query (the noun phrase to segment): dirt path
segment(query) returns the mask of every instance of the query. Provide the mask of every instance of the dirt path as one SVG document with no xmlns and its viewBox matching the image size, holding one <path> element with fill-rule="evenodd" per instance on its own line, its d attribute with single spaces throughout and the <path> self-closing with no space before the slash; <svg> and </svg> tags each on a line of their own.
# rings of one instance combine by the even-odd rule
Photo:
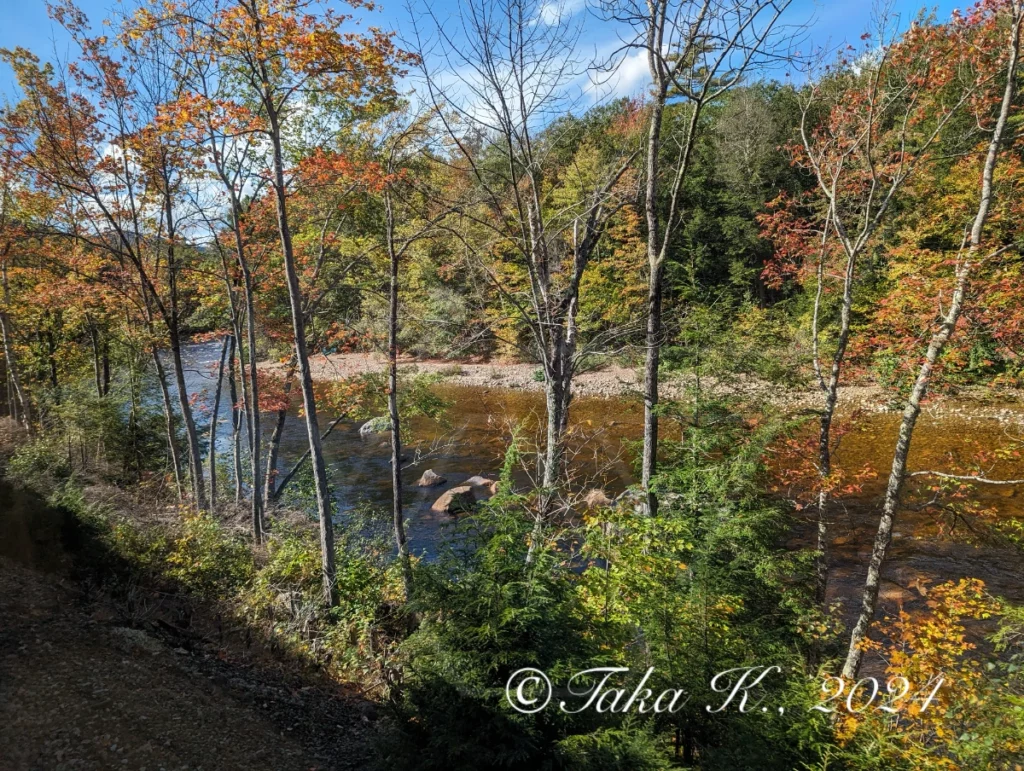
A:
<svg viewBox="0 0 1024 771">
<path fill-rule="evenodd" d="M 162 602 L 157 593 L 135 599 L 149 610 L 146 623 L 131 618 L 127 605 L 112 600 L 70 569 L 70 557 L 55 558 L 53 537 L 60 529 L 45 510 L 19 527 L 22 535 L 0 544 L 0 768 L 4 771 L 56 771 L 86 769 L 299 771 L 367 768 L 371 760 L 373 738 L 379 729 L 374 706 L 326 681 L 268 665 L 256 655 L 246 658 L 178 631 L 152 610 Z M 0 490 L 0 521 L 23 508 L 18 494 L 5 485 Z"/>
</svg>

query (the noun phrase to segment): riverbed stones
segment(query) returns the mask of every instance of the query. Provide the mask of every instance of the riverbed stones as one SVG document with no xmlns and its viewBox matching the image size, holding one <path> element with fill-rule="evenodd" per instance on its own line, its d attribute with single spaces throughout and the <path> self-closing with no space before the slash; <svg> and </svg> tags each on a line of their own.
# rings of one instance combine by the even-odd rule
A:
<svg viewBox="0 0 1024 771">
<path fill-rule="evenodd" d="M 379 433 L 390 431 L 390 421 L 388 417 L 384 416 L 378 416 L 368 421 L 361 426 L 359 430 L 360 436 L 367 437 Z"/>
<path fill-rule="evenodd" d="M 472 487 L 468 485 L 461 485 L 447 491 L 439 497 L 431 507 L 432 512 L 454 515 L 474 511 L 477 500 Z"/>
<path fill-rule="evenodd" d="M 461 484 L 470 486 L 473 490 L 478 500 L 484 500 L 489 498 L 497 493 L 498 481 L 480 475 L 476 475 L 469 478 Z"/>
<path fill-rule="evenodd" d="M 614 502 L 606 493 L 603 489 L 593 488 L 586 493 L 582 500 L 584 507 L 588 509 L 596 509 L 609 508 L 614 506 Z"/>
<path fill-rule="evenodd" d="M 437 474 L 431 469 L 426 469 L 416 484 L 420 487 L 434 487 L 442 485 L 448 482 L 446 478 Z"/>
</svg>

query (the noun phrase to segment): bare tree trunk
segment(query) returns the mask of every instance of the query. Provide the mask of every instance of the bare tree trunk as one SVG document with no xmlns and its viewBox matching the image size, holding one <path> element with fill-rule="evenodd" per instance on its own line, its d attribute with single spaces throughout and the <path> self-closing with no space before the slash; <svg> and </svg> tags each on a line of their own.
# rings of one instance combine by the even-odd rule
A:
<svg viewBox="0 0 1024 771">
<path fill-rule="evenodd" d="M 838 401 L 841 369 L 849 343 L 855 267 L 857 252 L 850 252 L 847 257 L 838 341 L 833 357 L 828 382 L 824 386 L 824 405 L 819 419 L 818 462 L 819 479 L 822 486 L 818 493 L 817 506 L 817 552 L 815 556 L 815 601 L 818 606 L 824 608 L 827 596 L 829 548 L 828 507 L 829 495 L 825 487 L 832 472 L 832 452 L 831 429 Z M 820 370 L 817 357 L 817 302 L 816 298 L 814 335 L 815 345 L 815 369 Z M 819 271 L 819 282 L 823 278 Z"/>
<path fill-rule="evenodd" d="M 209 430 L 209 453 L 208 457 L 209 471 L 209 503 L 211 510 L 216 510 L 217 487 L 216 480 L 217 476 L 216 467 L 216 444 L 221 395 L 225 366 L 225 359 L 228 354 L 229 341 L 232 336 L 224 336 L 218 367 L 214 401 Z"/>
<path fill-rule="evenodd" d="M 277 477 L 277 466 L 281 440 L 289 411 L 286 407 L 277 411 L 275 424 L 268 444 L 266 469 L 264 483 L 264 496 L 268 507 L 271 500 L 276 500 L 279 496 L 275 489 Z M 284 387 L 284 391 L 286 395 L 290 394 L 293 382 L 295 369 L 295 360 L 293 356 L 286 377 Z"/>
<path fill-rule="evenodd" d="M 58 370 L 56 356 L 56 343 L 52 331 L 47 330 L 45 337 L 47 355 L 48 375 L 53 394 L 54 399 L 57 404 L 61 404 L 61 398 L 58 377 Z"/>
<path fill-rule="evenodd" d="M 11 376 L 5 360 L 5 379 L 7 394 L 6 393 L 9 417 L 17 423 L 19 420 Z"/>
<path fill-rule="evenodd" d="M 240 222 L 241 208 L 230 182 L 219 168 L 226 188 L 232 198 L 232 229 L 237 263 L 242 276 L 246 337 L 244 345 L 237 313 L 233 304 L 233 326 L 239 378 L 241 386 L 241 416 L 245 421 L 249 458 L 249 469 L 251 480 L 250 514 L 253 539 L 257 544 L 263 541 L 263 521 L 264 501 L 262 492 L 261 435 L 261 415 L 259 407 L 259 393 L 254 291 L 252 277 L 246 256 Z M 236 461 L 236 501 L 241 499 L 241 466 Z M 248 351 L 248 374 L 245 359 L 246 347 Z M 233 291 L 229 281 L 228 292 Z M 227 267 L 225 273 L 227 281 Z"/>
<path fill-rule="evenodd" d="M 397 355 L 398 351 L 399 269 L 400 258 L 394 243 L 394 214 L 390 192 L 385 192 L 386 234 L 390 266 L 388 339 L 389 384 L 388 393 L 388 405 L 391 428 L 391 461 L 393 520 L 398 556 L 402 572 L 406 600 L 411 596 L 413 579 L 410 556 L 406 536 L 404 521 L 401 469 L 402 454 L 401 427 L 398 403 Z"/>
<path fill-rule="evenodd" d="M 87 315 L 87 320 L 89 324 L 89 333 L 93 355 L 94 377 L 97 395 L 100 399 L 104 396 L 103 375 L 103 369 L 101 359 L 101 347 L 99 341 L 99 333 L 97 327 Z"/>
<path fill-rule="evenodd" d="M 180 455 L 177 442 L 172 401 L 166 379 L 166 372 L 157 350 L 153 348 L 152 355 L 156 370 L 161 393 L 166 425 L 167 439 L 174 474 L 177 493 L 179 500 L 183 499 L 184 491 L 182 479 Z"/>
<path fill-rule="evenodd" d="M 189 457 L 189 463 L 192 485 L 192 492 L 196 508 L 202 510 L 206 508 L 206 495 L 201 453 L 199 445 L 198 433 L 192 411 L 184 375 L 184 369 L 181 353 L 180 339 L 176 329 L 171 330 L 171 343 L 172 365 L 175 379 L 178 402 L 184 421 Z"/>
<path fill-rule="evenodd" d="M 906 476 L 906 467 L 917 419 L 937 361 L 954 330 L 961 313 L 971 271 L 978 257 L 984 229 L 991 205 L 993 176 L 1012 104 L 1019 54 L 1021 25 L 1024 18 L 1024 4 L 1017 0 L 1013 4 L 1006 81 L 999 116 L 988 147 L 982 174 L 979 205 L 970 233 L 967 252 L 957 269 L 955 289 L 948 309 L 938 329 L 933 335 L 903 413 L 884 502 L 862 595 L 861 610 L 851 635 L 851 640 L 842 672 L 844 678 L 856 679 L 863 657 L 863 645 L 875 613 L 882 569 L 891 540 L 895 516 L 900 504 L 900 496 Z"/>
<path fill-rule="evenodd" d="M 138 416 L 141 388 L 140 384 L 141 376 L 138 370 L 139 361 L 136 356 L 130 354 L 128 358 L 128 377 L 130 405 L 128 419 L 128 429 L 132 447 L 132 455 L 136 481 L 141 479 L 142 466 L 138 438 Z"/>
<path fill-rule="evenodd" d="M 27 395 L 23 389 L 13 345 L 13 332 L 7 312 L 10 302 L 10 293 L 7 268 L 7 257 L 11 248 L 11 244 L 7 243 L 0 258 L 0 279 L 2 279 L 3 299 L 3 305 L 0 309 L 0 334 L 8 377 L 8 382 L 16 397 L 20 412 L 21 422 L 27 430 L 30 426 L 30 409 Z M 13 409 L 14 399 L 8 402 Z"/>
<path fill-rule="evenodd" d="M 19 375 L 17 363 L 13 347 L 12 332 L 10 323 L 5 309 L 0 309 L 0 333 L 2 340 L 4 356 L 10 382 L 20 410 L 21 423 L 28 429 L 30 421 L 30 410 L 29 403 L 21 382 Z M 6 267 L 4 273 L 6 286 Z"/>
<path fill-rule="evenodd" d="M 252 277 L 245 253 L 240 221 L 241 209 L 230 183 L 226 177 L 222 177 L 232 198 L 232 228 L 235 244 L 236 259 L 242 276 L 242 286 L 246 327 L 246 344 L 244 346 L 240 328 L 235 318 L 234 328 L 237 345 L 236 351 L 241 389 L 242 414 L 245 420 L 249 457 L 249 468 L 251 480 L 251 525 L 254 541 L 259 544 L 263 538 L 263 519 L 264 501 L 262 493 L 261 434 L 261 415 L 259 407 L 259 394 L 254 291 Z M 246 348 L 248 349 L 248 374 L 244 358 Z"/>
<path fill-rule="evenodd" d="M 110 366 L 109 341 L 104 337 L 102 344 L 102 352 L 101 356 L 102 362 L 102 383 L 101 396 L 108 396 L 110 385 Z"/>
<path fill-rule="evenodd" d="M 244 406 L 248 416 L 248 426 L 250 461 L 250 472 L 252 480 L 251 501 L 251 515 L 254 540 L 259 544 L 263 537 L 263 521 L 264 501 L 260 485 L 261 473 L 261 413 L 259 403 L 259 392 L 256 339 L 255 304 L 251 273 L 244 255 L 240 233 L 236 224 L 236 238 L 240 265 L 243 275 L 243 290 L 245 305 L 248 357 L 249 355 L 248 399 L 244 397 L 246 380 L 244 368 L 241 373 Z M 242 348 L 239 345 L 239 356 L 241 364 Z"/>
<path fill-rule="evenodd" d="M 662 290 L 664 267 L 660 262 L 651 268 L 647 306 L 648 312 L 644 374 L 644 420 L 641 483 L 646 495 L 647 513 L 652 516 L 657 516 L 658 500 L 651 487 L 652 478 L 656 470 L 658 441 L 658 420 L 660 347 L 662 332 Z"/>
<path fill-rule="evenodd" d="M 167 265 L 170 300 L 170 312 L 163 317 L 168 327 L 178 401 L 185 427 L 194 502 L 197 509 L 202 510 L 206 508 L 206 493 L 198 433 L 185 380 L 181 351 L 177 282 L 178 265 L 176 261 L 174 209 L 169 180 L 165 176 L 164 214 L 166 219 L 168 244 L 167 249 Z"/>
<path fill-rule="evenodd" d="M 654 517 L 657 513 L 657 498 L 651 488 L 652 479 L 656 471 L 658 439 L 658 382 L 662 325 L 662 288 L 664 272 L 657 206 L 660 142 L 667 88 L 660 82 L 652 104 L 647 145 L 645 181 L 645 210 L 647 229 L 647 251 L 649 275 L 644 375 L 644 416 L 641 485 L 646 496 L 647 513 Z"/>
<path fill-rule="evenodd" d="M 316 403 L 306 342 L 302 296 L 295 262 L 292 239 L 287 211 L 286 188 L 280 130 L 277 114 L 271 111 L 269 115 L 271 126 L 270 136 L 273 149 L 274 188 L 278 223 L 289 296 L 297 363 L 316 491 L 321 545 L 324 601 L 333 608 L 337 603 L 333 523 L 333 507 L 322 449 Z M 268 106 L 272 106 L 272 100 L 267 99 Z"/>
<path fill-rule="evenodd" d="M 564 381 L 560 373 L 560 366 L 553 361 L 545 364 L 546 426 L 545 453 L 542 462 L 541 486 L 540 497 L 534 516 L 534 524 L 525 560 L 527 565 L 532 564 L 537 549 L 543 536 L 544 524 L 551 512 L 552 504 L 559 481 L 562 458 L 562 445 L 565 422 L 563 410 L 565 405 L 563 394 Z"/>
<path fill-rule="evenodd" d="M 236 504 L 240 502 L 242 497 L 242 472 L 240 438 L 241 414 L 237 402 L 238 396 L 237 391 L 235 358 L 238 345 L 236 335 L 232 334 L 230 338 L 230 346 L 228 356 L 228 369 L 229 397 L 231 404 L 232 443 L 234 486 L 234 499 Z"/>
<path fill-rule="evenodd" d="M 576 276 L 567 297 L 563 298 L 567 309 L 561 324 L 553 333 L 552 343 L 554 350 L 548 355 L 545 370 L 546 415 L 547 419 L 545 455 L 543 460 L 542 487 L 542 498 L 539 504 L 525 562 L 531 565 L 537 547 L 543 535 L 543 525 L 548 516 L 563 473 L 565 450 L 565 441 L 568 429 L 577 340 L 576 316 L 578 305 L 578 280 L 582 275 L 582 269 L 588 260 L 587 256 L 577 260 Z"/>
<path fill-rule="evenodd" d="M 265 473 L 263 482 L 264 498 L 268 507 L 270 502 L 278 497 L 275 491 L 277 475 L 277 466 L 281 439 L 286 422 L 288 412 L 286 408 L 276 411 L 275 421 L 268 444 Z"/>
<path fill-rule="evenodd" d="M 242 209 L 237 190 L 224 165 L 224 158 L 217 149 L 214 141 L 212 160 L 231 202 L 231 224 L 236 260 L 242 279 L 242 288 L 246 326 L 246 337 L 244 346 L 239 321 L 239 312 L 232 299 L 232 320 L 241 386 L 242 415 L 245 421 L 250 463 L 249 469 L 252 482 L 251 495 L 251 525 L 254 541 L 260 543 L 263 537 L 263 519 L 264 501 L 262 483 L 261 442 L 261 415 L 259 407 L 259 393 L 254 290 L 252 275 L 246 255 L 241 223 Z M 242 497 L 240 465 L 236 460 L 236 502 Z M 234 292 L 225 261 L 225 280 L 229 294 Z M 243 354 L 248 347 L 249 364 L 248 377 Z M 235 442 L 237 456 L 237 438 Z"/>
<path fill-rule="evenodd" d="M 572 365 L 571 361 L 567 360 L 565 343 L 561 330 L 555 330 L 551 335 L 557 339 L 552 340 L 553 350 L 548 356 L 549 360 L 545 364 L 545 382 L 544 386 L 547 418 L 547 434 L 545 438 L 544 457 L 544 472 L 541 476 L 541 485 L 544 489 L 545 505 L 541 508 L 548 509 L 550 500 L 554 495 L 562 474 L 562 444 L 564 437 L 565 417 L 564 412 L 566 404 L 565 393 L 566 384 L 571 386 L 571 379 L 567 376 Z"/>
</svg>

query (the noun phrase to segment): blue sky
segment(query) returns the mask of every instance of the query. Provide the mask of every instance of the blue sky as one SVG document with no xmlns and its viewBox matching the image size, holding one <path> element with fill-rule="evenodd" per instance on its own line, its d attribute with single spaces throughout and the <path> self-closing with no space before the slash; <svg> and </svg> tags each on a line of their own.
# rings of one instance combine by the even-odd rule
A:
<svg viewBox="0 0 1024 771">
<path fill-rule="evenodd" d="M 809 34 L 813 45 L 838 45 L 844 41 L 855 42 L 870 24 L 872 0 L 794 0 L 786 15 L 791 24 L 811 23 Z M 42 58 L 50 60 L 55 52 L 63 58 L 69 52 L 67 39 L 60 28 L 48 19 L 44 0 L 0 0 L 0 48 L 20 46 L 30 49 Z M 401 32 L 409 31 L 409 13 L 404 0 L 381 0 L 377 11 L 363 16 L 366 23 Z M 935 8 L 940 19 L 947 19 L 953 8 L 967 6 L 965 2 L 957 3 L 946 0 L 936 3 L 923 3 L 919 0 L 890 0 L 904 27 L 922 7 Z M 584 43 L 599 51 L 613 48 L 615 41 L 614 29 L 591 16 L 585 20 Z M 96 25 L 114 9 L 133 4 L 133 0 L 123 4 L 114 0 L 79 0 L 79 5 Z M 421 4 L 429 2 L 430 8 L 441 18 L 458 14 L 459 0 L 408 0 L 414 10 Z M 7 99 L 14 95 L 11 73 L 4 65 L 0 65 L 0 95 Z M 619 86 L 622 91 L 635 90 L 642 86 L 640 70 L 629 73 L 624 72 Z M 584 6 L 583 0 L 560 0 L 570 9 Z M 586 14 L 582 9 L 575 13 Z"/>
</svg>

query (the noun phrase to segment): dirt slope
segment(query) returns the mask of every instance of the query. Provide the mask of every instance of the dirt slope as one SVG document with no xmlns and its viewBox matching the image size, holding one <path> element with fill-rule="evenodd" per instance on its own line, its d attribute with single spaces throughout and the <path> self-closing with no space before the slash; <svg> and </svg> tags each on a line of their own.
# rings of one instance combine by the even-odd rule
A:
<svg viewBox="0 0 1024 771">
<path fill-rule="evenodd" d="M 374 706 L 323 677 L 291 667 L 248 645 L 223 646 L 193 630 L 212 626 L 196 618 L 180 629 L 169 609 L 176 598 L 135 586 L 131 603 L 112 599 L 92 582 L 90 573 L 76 569 L 74 556 L 64 550 L 68 527 L 56 510 L 37 506 L 38 499 L 0 482 L 0 768 L 4 771 L 98 769 L 297 771 L 365 768 L 370 764 L 373 737 L 379 729 Z"/>
</svg>

